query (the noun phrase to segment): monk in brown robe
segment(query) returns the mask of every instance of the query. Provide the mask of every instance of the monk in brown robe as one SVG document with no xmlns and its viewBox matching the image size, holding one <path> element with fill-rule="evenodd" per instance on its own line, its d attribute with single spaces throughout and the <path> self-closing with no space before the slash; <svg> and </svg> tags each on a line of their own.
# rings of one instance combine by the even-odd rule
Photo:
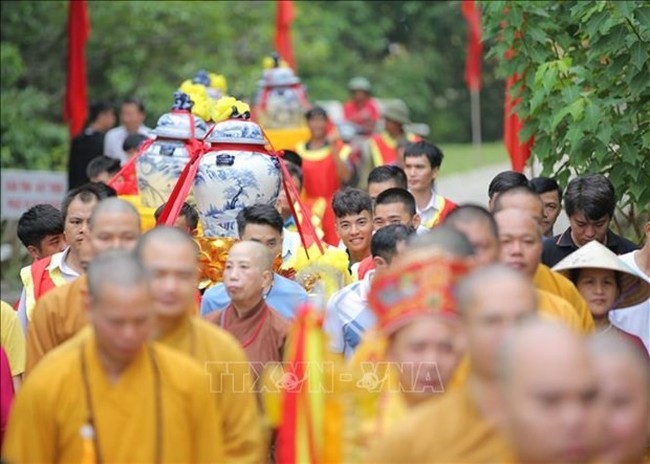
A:
<svg viewBox="0 0 650 464">
<path fill-rule="evenodd" d="M 272 362 L 281 362 L 283 358 L 283 350 L 290 323 L 264 302 L 264 296 L 272 283 L 273 271 L 273 257 L 268 248 L 259 243 L 251 241 L 243 241 L 236 244 L 230 249 L 224 272 L 224 284 L 232 302 L 223 311 L 211 313 L 207 318 L 230 333 L 238 340 L 245 352 L 251 365 L 254 379 L 257 380 L 265 365 Z"/>
</svg>

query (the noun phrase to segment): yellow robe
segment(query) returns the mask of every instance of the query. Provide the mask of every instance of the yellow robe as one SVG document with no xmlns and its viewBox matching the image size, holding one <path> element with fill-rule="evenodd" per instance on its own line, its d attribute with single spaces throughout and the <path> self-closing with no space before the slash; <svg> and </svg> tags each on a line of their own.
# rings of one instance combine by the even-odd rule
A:
<svg viewBox="0 0 650 464">
<path fill-rule="evenodd" d="M 25 372 L 26 376 L 47 353 L 71 338 L 87 325 L 87 319 L 85 309 L 85 296 L 87 292 L 87 277 L 84 275 L 69 283 L 51 290 L 37 301 L 27 332 L 26 361 Z"/>
<path fill-rule="evenodd" d="M 575 309 L 568 301 L 552 293 L 537 289 L 536 291 L 538 299 L 538 306 L 541 317 L 558 321 L 575 330 L 580 333 L 589 333 L 589 330 L 586 330 Z"/>
<path fill-rule="evenodd" d="M 252 389 L 252 380 L 247 359 L 238 342 L 227 332 L 196 316 L 187 316 L 175 329 L 156 340 L 162 344 L 180 351 L 200 362 L 210 376 L 210 388 L 222 417 L 221 432 L 224 438 L 225 453 L 228 462 L 240 462 L 244 463 L 263 462 L 266 453 L 263 442 L 261 425 L 256 398 Z"/>
<path fill-rule="evenodd" d="M 81 463 L 84 455 L 84 443 L 79 430 L 87 423 L 88 412 L 81 366 L 82 352 L 87 362 L 88 382 L 92 400 L 100 452 L 104 462 L 154 462 L 156 443 L 160 444 L 162 462 L 224 462 L 224 457 L 219 424 L 220 418 L 209 391 L 206 377 L 200 365 L 186 356 L 156 343 L 147 344 L 120 376 L 116 383 L 110 382 L 98 357 L 93 329 L 88 328 L 67 343 L 50 353 L 31 374 L 19 392 L 13 405 L 3 451 L 6 462 L 66 462 Z M 160 424 L 163 439 L 157 440 L 156 390 L 160 393 L 162 411 Z M 151 352 L 155 353 L 155 358 L 160 374 L 160 383 L 155 381 Z"/>
<path fill-rule="evenodd" d="M 561 274 L 551 270 L 549 267 L 543 264 L 539 264 L 535 275 L 533 281 L 536 288 L 552 293 L 568 301 L 574 308 L 577 312 L 584 332 L 592 332 L 595 328 L 593 317 L 586 302 L 572 282 Z"/>
<path fill-rule="evenodd" d="M 510 458 L 512 454 L 504 437 L 500 435 L 495 426 L 489 423 L 483 418 L 470 394 L 466 386 L 457 390 L 449 391 L 437 399 L 418 406 L 402 421 L 393 428 L 380 440 L 376 442 L 367 455 L 365 462 L 376 464 L 397 462 L 410 463 L 471 463 L 475 462 L 490 463 L 504 462 Z"/>
<path fill-rule="evenodd" d="M 12 375 L 13 377 L 23 373 L 25 369 L 25 338 L 16 313 L 10 305 L 3 301 L 0 301 L 0 344 L 4 349 L 8 359 Z"/>
</svg>

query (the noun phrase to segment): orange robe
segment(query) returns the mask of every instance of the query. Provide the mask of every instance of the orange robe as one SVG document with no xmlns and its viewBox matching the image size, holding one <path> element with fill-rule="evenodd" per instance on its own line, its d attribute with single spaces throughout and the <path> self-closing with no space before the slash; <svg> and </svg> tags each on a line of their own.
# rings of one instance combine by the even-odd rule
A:
<svg viewBox="0 0 650 464">
<path fill-rule="evenodd" d="M 25 374 L 29 374 L 38 363 L 46 354 L 72 337 L 87 324 L 87 320 L 85 311 L 86 305 L 85 299 L 87 292 L 87 279 L 85 275 L 73 281 L 50 291 L 37 301 L 27 332 L 26 359 Z"/>
<path fill-rule="evenodd" d="M 210 390 L 222 417 L 221 432 L 224 439 L 225 453 L 228 462 L 250 463 L 263 461 L 265 453 L 260 419 L 256 399 L 252 389 L 251 377 L 247 359 L 238 342 L 228 333 L 199 317 L 189 315 L 193 312 L 188 309 L 188 317 L 184 318 L 175 328 L 158 339 L 159 343 L 175 349 L 200 362 L 210 377 Z"/>
<path fill-rule="evenodd" d="M 24 383 L 13 405 L 3 451 L 6 462 L 73 463 L 93 462 L 87 458 L 92 457 L 92 440 L 82 439 L 81 428 L 88 423 L 89 409 L 88 392 L 91 400 L 96 433 L 103 462 L 155 462 L 156 448 L 160 450 L 161 462 L 168 463 L 224 462 L 222 436 L 219 428 L 220 418 L 209 391 L 207 378 L 201 365 L 186 356 L 156 343 L 145 344 L 115 382 L 110 380 L 99 359 L 93 330 L 89 328 L 48 355 Z M 86 389 L 82 372 L 82 358 L 87 362 Z"/>
</svg>

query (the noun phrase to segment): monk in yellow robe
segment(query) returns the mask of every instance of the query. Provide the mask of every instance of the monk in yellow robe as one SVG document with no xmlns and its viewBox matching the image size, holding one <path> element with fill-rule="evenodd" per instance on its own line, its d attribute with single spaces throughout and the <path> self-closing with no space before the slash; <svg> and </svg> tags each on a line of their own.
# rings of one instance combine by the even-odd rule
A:
<svg viewBox="0 0 650 464">
<path fill-rule="evenodd" d="M 145 233 L 141 238 L 137 248 L 137 252 L 151 276 L 154 310 L 156 314 L 156 340 L 160 343 L 179 351 L 200 362 L 209 375 L 211 392 L 222 417 L 220 427 L 224 442 L 227 462 L 262 462 L 264 458 L 261 421 L 252 387 L 251 376 L 246 356 L 236 339 L 228 333 L 195 315 L 197 311 L 195 296 L 198 273 L 198 258 L 196 244 L 188 234 L 178 228 L 160 226 Z"/>
<path fill-rule="evenodd" d="M 603 408 L 598 402 L 601 394 L 598 390 L 598 380 L 583 338 L 559 324 L 546 321 L 528 321 L 513 332 L 502 346 L 499 358 L 499 394 L 503 415 L 502 426 L 516 457 L 516 463 L 592 463 L 596 457 L 597 449 L 601 443 Z M 597 462 L 641 462 L 641 460 L 626 460 L 607 459 Z M 620 394 L 618 390 L 613 403 L 619 402 Z M 616 428 L 623 424 L 618 415 Z M 642 435 L 644 442 L 647 432 L 647 427 Z M 645 443 L 638 457 L 642 458 Z M 648 409 L 646 404 L 646 426 Z M 647 378 L 644 385 L 647 392 Z M 633 409 L 628 406 L 623 409 Z"/>
<path fill-rule="evenodd" d="M 554 294 L 568 301 L 577 313 L 581 322 L 582 331 L 586 333 L 591 332 L 595 329 L 593 318 L 585 301 L 572 283 L 558 273 L 552 271 L 546 266 L 540 262 L 532 275 L 537 288 Z M 531 188 L 524 186 L 517 186 L 503 192 L 495 199 L 493 213 L 508 209 L 516 209 L 529 215 L 538 225 L 542 230 L 542 223 L 546 213 L 541 196 Z"/>
<path fill-rule="evenodd" d="M 83 275 L 74 281 L 53 289 L 37 301 L 31 321 L 28 326 L 26 352 L 26 374 L 28 374 L 47 353 L 72 337 L 87 324 L 85 309 L 85 300 L 87 289 L 87 281 Z M 140 221 L 138 213 L 129 203 L 117 198 L 108 198 L 99 202 L 92 211 L 89 224 L 90 259 L 110 249 L 133 250 L 140 235 Z"/>
<path fill-rule="evenodd" d="M 26 380 L 13 405 L 3 453 L 6 462 L 78 462 L 83 463 L 106 462 L 223 462 L 222 437 L 218 426 L 220 419 L 209 390 L 202 366 L 184 355 L 163 346 L 148 341 L 152 333 L 154 317 L 150 290 L 146 272 L 138 259 L 125 251 L 114 251 L 96 257 L 88 268 L 89 316 L 92 325 L 48 355 Z"/>
<path fill-rule="evenodd" d="M 498 234 L 500 245 L 500 261 L 510 267 L 520 272 L 532 282 L 539 267 L 542 251 L 542 234 L 540 224 L 525 210 L 513 208 L 499 210 L 494 215 L 498 228 Z M 588 332 L 575 309 L 567 301 L 556 295 L 542 290 L 538 290 L 539 308 L 541 313 L 555 318 L 563 322 L 567 325 L 584 333 Z"/>
<path fill-rule="evenodd" d="M 521 274 L 502 265 L 489 265 L 472 273 L 459 284 L 456 292 L 461 320 L 466 339 L 466 347 L 471 366 L 468 379 L 461 387 L 447 392 L 435 401 L 429 401 L 414 409 L 412 413 L 399 423 L 372 447 L 367 458 L 368 463 L 394 462 L 415 463 L 434 462 L 447 463 L 504 462 L 510 458 L 511 452 L 504 437 L 497 428 L 500 411 L 497 392 L 496 353 L 503 338 L 521 321 L 536 315 L 536 296 L 532 283 Z"/>
</svg>

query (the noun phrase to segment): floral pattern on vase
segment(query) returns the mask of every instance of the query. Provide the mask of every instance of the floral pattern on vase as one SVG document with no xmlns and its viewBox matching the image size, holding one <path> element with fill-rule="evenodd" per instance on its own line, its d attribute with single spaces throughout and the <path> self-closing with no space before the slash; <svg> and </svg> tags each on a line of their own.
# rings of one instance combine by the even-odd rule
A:
<svg viewBox="0 0 650 464">
<path fill-rule="evenodd" d="M 244 207 L 260 204 L 275 204 L 279 193 L 281 178 L 279 163 L 276 157 L 254 151 L 218 150 L 207 153 L 201 157 L 198 171 L 193 186 L 197 206 L 205 237 L 238 237 L 236 216 Z"/>
</svg>

